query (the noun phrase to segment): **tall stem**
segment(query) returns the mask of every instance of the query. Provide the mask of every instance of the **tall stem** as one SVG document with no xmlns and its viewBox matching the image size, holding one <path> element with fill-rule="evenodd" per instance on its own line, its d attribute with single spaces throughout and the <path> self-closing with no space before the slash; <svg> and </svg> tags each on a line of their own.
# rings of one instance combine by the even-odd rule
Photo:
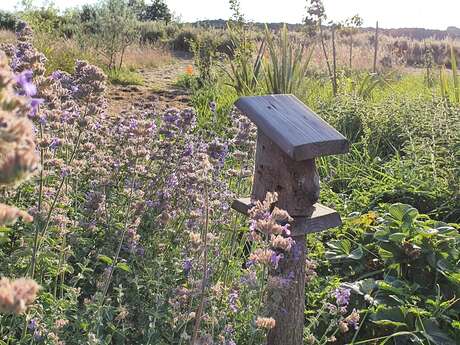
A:
<svg viewBox="0 0 460 345">
<path fill-rule="evenodd" d="M 38 212 L 40 218 L 41 216 L 42 205 L 43 197 L 43 187 L 44 181 L 43 177 L 44 159 L 44 149 L 40 146 L 40 162 L 41 170 L 40 168 L 39 187 Z M 31 261 L 31 267 L 30 278 L 34 278 L 35 273 L 36 259 L 36 254 L 38 245 L 38 241 L 40 230 L 39 221 L 37 221 L 35 225 L 35 229 L 33 247 L 33 251 Z M 41 124 L 39 126 L 39 134 L 41 140 L 43 137 L 43 128 Z"/>
<path fill-rule="evenodd" d="M 350 32 L 350 50 L 349 61 L 349 65 L 350 71 L 352 70 L 352 66 L 353 50 L 353 32 Z"/>
<path fill-rule="evenodd" d="M 373 73 L 377 73 L 377 66 L 378 48 L 379 30 L 379 24 L 377 20 L 375 33 L 374 48 L 374 58 L 373 69 Z"/>
<path fill-rule="evenodd" d="M 208 189 L 206 181 L 204 186 L 205 192 L 205 227 L 204 232 L 202 238 L 204 244 L 203 263 L 203 276 L 201 284 L 200 303 L 196 314 L 193 335 L 191 345 L 195 345 L 198 335 L 199 328 L 201 323 L 201 317 L 203 312 L 204 306 L 205 294 L 208 270 L 207 268 L 208 262 L 207 237 L 209 225 L 209 210 Z"/>
<path fill-rule="evenodd" d="M 52 214 L 59 198 L 62 188 L 66 180 L 66 176 L 63 176 L 47 215 L 46 220 L 42 229 L 37 229 L 35 236 L 36 236 L 36 240 L 34 241 L 34 245 L 32 257 L 31 262 L 31 267 L 32 277 L 34 276 L 36 267 L 37 259 L 40 249 L 41 245 L 46 234 L 50 223 Z M 77 141 L 68 163 L 69 166 L 72 162 L 75 156 L 80 144 L 82 132 L 82 130 L 79 130 Z"/>
<path fill-rule="evenodd" d="M 329 77 L 331 81 L 333 88 L 334 96 L 335 94 L 335 89 L 333 75 L 327 52 L 325 43 L 324 39 L 324 35 L 321 22 L 320 22 L 319 26 L 320 32 L 320 39 L 322 48 L 326 63 Z"/>
<path fill-rule="evenodd" d="M 114 270 L 118 262 L 121 251 L 122 246 L 125 238 L 128 226 L 129 213 L 131 209 L 132 199 L 134 192 L 135 177 L 133 179 L 131 189 L 125 212 L 125 221 L 123 230 L 122 235 L 120 239 L 116 253 L 112 263 L 110 272 L 105 285 L 104 288 L 99 307 L 102 307 L 105 301 L 106 296 L 110 285 Z"/>
<path fill-rule="evenodd" d="M 336 96 L 338 91 L 337 76 L 337 58 L 336 49 L 335 32 L 336 30 L 334 24 L 332 27 L 332 45 L 333 65 L 333 90 L 334 96 Z"/>
</svg>

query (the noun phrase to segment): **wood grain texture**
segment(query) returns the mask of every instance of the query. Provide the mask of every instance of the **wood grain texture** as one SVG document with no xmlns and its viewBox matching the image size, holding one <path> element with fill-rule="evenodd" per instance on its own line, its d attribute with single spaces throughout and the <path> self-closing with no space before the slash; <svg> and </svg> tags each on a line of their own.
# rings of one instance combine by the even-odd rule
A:
<svg viewBox="0 0 460 345">
<path fill-rule="evenodd" d="M 342 223 L 340 215 L 334 210 L 316 202 L 309 210 L 310 216 L 303 218 L 296 218 L 297 225 L 291 229 L 291 236 L 297 236 L 302 234 L 306 234 L 323 231 L 331 228 L 340 226 Z M 249 210 L 253 207 L 253 203 L 251 202 L 251 198 L 243 198 L 235 200 L 232 204 L 232 208 L 241 213 L 247 215 Z"/>
<path fill-rule="evenodd" d="M 320 183 L 314 159 L 309 160 L 297 161 L 293 160 L 284 152 L 266 135 L 258 128 L 258 132 L 252 195 L 253 200 L 264 200 L 267 192 L 278 192 L 278 207 L 285 210 L 292 216 L 307 216 L 307 208 L 319 199 Z"/>
<path fill-rule="evenodd" d="M 269 331 L 267 342 L 268 345 L 303 345 L 303 339 L 305 302 L 305 272 L 306 250 L 306 236 L 293 237 L 295 243 L 290 252 L 281 260 L 277 269 L 271 269 L 267 292 L 267 303 L 269 315 L 275 319 L 276 323 L 275 328 Z"/>
<path fill-rule="evenodd" d="M 260 96 L 242 97 L 235 103 L 236 107 L 252 120 L 260 130 L 279 146 L 282 150 L 294 160 L 299 161 L 310 159 L 320 156 L 346 153 L 349 149 L 349 143 L 345 137 L 317 115 L 293 95 L 270 95 L 268 96 Z"/>
</svg>

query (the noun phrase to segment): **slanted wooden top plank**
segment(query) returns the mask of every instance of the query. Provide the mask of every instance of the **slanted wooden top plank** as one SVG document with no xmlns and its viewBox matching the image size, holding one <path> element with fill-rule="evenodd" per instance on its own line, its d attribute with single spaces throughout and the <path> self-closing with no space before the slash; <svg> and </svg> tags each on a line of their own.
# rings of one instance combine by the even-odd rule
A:
<svg viewBox="0 0 460 345">
<path fill-rule="evenodd" d="M 311 207 L 311 215 L 307 217 L 294 217 L 295 226 L 290 227 L 297 230 L 291 233 L 291 236 L 297 236 L 310 233 L 318 232 L 342 225 L 341 217 L 336 211 L 321 204 L 317 203 Z M 232 208 L 241 213 L 248 215 L 249 210 L 254 206 L 251 202 L 250 198 L 241 198 L 234 201 L 232 205 Z"/>
<path fill-rule="evenodd" d="M 310 159 L 320 156 L 335 154 L 340 154 L 348 152 L 349 144 L 346 138 L 326 122 L 318 116 L 304 104 L 293 95 L 270 95 L 268 96 L 260 96 L 242 97 L 235 103 L 236 107 L 252 120 L 261 131 L 265 134 L 293 159 L 299 161 Z"/>
</svg>

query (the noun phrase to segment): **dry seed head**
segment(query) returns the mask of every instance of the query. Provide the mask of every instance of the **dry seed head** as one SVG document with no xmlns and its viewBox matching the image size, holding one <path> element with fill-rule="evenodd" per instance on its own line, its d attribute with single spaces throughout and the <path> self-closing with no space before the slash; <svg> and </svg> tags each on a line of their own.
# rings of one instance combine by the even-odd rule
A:
<svg viewBox="0 0 460 345">
<path fill-rule="evenodd" d="M 0 278 L 0 312 L 16 314 L 17 315 L 26 311 L 28 306 L 34 302 L 40 287 L 33 279 L 22 278 L 14 280 L 10 280 L 7 278 Z"/>
<path fill-rule="evenodd" d="M 255 262 L 266 265 L 270 265 L 272 262 L 272 257 L 277 254 L 272 250 L 268 249 L 257 249 L 251 254 L 249 259 Z"/>
<path fill-rule="evenodd" d="M 280 235 L 274 236 L 276 235 L 272 235 L 271 238 L 271 245 L 275 248 L 281 249 L 285 251 L 290 251 L 291 248 L 294 243 L 294 241 L 293 239 L 288 237 L 284 237 Z"/>
<path fill-rule="evenodd" d="M 268 330 L 272 329 L 276 326 L 276 322 L 275 319 L 271 318 L 263 317 L 258 317 L 256 321 L 256 325 L 258 328 L 262 328 Z"/>
<path fill-rule="evenodd" d="M 27 213 L 27 212 L 20 210 L 16 207 L 10 206 L 4 204 L 0 204 L 0 226 L 14 224 L 18 218 L 22 218 L 24 222 L 32 222 L 33 220 L 32 216 Z"/>
<path fill-rule="evenodd" d="M 287 211 L 280 209 L 277 207 L 275 207 L 271 213 L 273 220 L 281 222 L 286 221 L 293 221 L 293 220 L 292 216 L 291 218 Z"/>
</svg>

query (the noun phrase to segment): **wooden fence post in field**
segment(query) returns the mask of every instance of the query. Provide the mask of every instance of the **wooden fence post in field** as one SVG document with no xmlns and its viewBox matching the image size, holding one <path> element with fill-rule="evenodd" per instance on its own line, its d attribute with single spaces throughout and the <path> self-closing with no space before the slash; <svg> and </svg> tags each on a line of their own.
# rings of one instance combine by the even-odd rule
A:
<svg viewBox="0 0 460 345">
<path fill-rule="evenodd" d="M 247 215 L 255 200 L 264 200 L 267 192 L 278 192 L 278 201 L 276 206 L 287 211 L 294 220 L 291 224 L 291 236 L 296 243 L 280 262 L 277 268 L 269 270 L 270 278 L 280 278 L 288 283 L 282 288 L 270 288 L 267 295 L 267 307 L 276 322 L 275 327 L 268 332 L 268 345 L 303 345 L 305 298 L 305 278 L 306 234 L 320 231 L 341 225 L 341 219 L 337 212 L 318 203 L 320 189 L 319 176 L 316 167 L 315 158 L 320 156 L 347 153 L 349 148 L 349 143 L 341 134 L 315 114 L 293 95 L 271 95 L 267 96 L 243 97 L 236 102 L 236 107 L 252 120 L 258 128 L 254 178 L 251 197 L 235 200 L 232 208 Z"/>
<path fill-rule="evenodd" d="M 373 73 L 377 73 L 377 65 L 378 51 L 379 45 L 378 47 L 379 31 L 379 24 L 377 20 L 376 25 L 375 35 L 374 46 L 374 56 L 373 69 Z"/>
</svg>

